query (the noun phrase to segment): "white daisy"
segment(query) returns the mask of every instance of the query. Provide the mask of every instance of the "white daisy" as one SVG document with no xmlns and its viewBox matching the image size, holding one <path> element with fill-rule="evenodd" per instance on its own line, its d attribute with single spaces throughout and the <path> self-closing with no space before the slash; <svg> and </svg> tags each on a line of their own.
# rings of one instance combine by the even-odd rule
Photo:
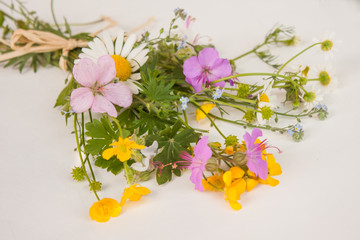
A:
<svg viewBox="0 0 360 240">
<path fill-rule="evenodd" d="M 320 81 L 316 81 L 318 86 L 322 89 L 326 91 L 333 92 L 338 89 L 338 80 L 331 65 L 327 65 L 319 67 L 314 67 L 314 71 L 311 72 L 310 79 L 320 79 Z"/>
<path fill-rule="evenodd" d="M 111 38 L 109 32 L 104 31 L 101 36 L 95 37 L 92 42 L 89 42 L 89 48 L 83 48 L 79 58 L 89 58 L 96 62 L 98 58 L 104 55 L 111 55 L 115 62 L 116 71 L 117 71 L 116 75 L 117 79 L 121 81 L 131 89 L 134 94 L 139 94 L 139 87 L 135 83 L 141 78 L 140 73 L 137 72 L 140 67 L 146 62 L 148 58 L 147 54 L 150 50 L 146 49 L 145 50 L 146 44 L 144 43 L 134 48 L 134 44 L 136 43 L 136 35 L 133 34 L 128 37 L 126 41 L 124 41 L 124 31 L 119 31 L 114 41 Z M 76 63 L 80 60 L 76 60 L 75 63 Z"/>
<path fill-rule="evenodd" d="M 334 31 L 331 33 L 325 33 L 320 40 L 315 38 L 314 41 L 315 43 L 319 42 L 323 42 L 322 43 L 320 46 L 321 51 L 323 52 L 326 60 L 333 58 L 334 54 L 337 50 L 338 46 L 341 45 L 342 41 L 336 40 Z"/>
<path fill-rule="evenodd" d="M 324 93 L 313 85 L 311 86 L 311 90 L 308 90 L 308 93 L 307 93 L 310 97 L 305 96 L 306 94 L 303 94 L 305 95 L 301 97 L 304 102 L 304 108 L 308 110 L 309 111 L 315 107 L 315 106 L 323 101 L 324 97 Z"/>
</svg>

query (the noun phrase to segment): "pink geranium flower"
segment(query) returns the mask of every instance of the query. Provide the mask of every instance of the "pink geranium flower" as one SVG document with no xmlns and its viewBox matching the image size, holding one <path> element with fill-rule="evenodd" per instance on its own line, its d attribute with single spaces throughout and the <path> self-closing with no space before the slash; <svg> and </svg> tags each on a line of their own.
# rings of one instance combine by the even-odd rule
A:
<svg viewBox="0 0 360 240">
<path fill-rule="evenodd" d="M 194 90 L 197 92 L 201 91 L 204 85 L 209 85 L 213 81 L 222 78 L 230 76 L 232 72 L 232 68 L 228 59 L 219 58 L 218 52 L 213 48 L 205 48 L 199 52 L 198 56 L 194 56 L 188 59 L 184 63 L 183 68 L 183 72 L 186 78 L 186 81 L 193 86 Z M 214 86 L 225 87 L 225 80 L 220 82 L 214 83 Z"/>
<path fill-rule="evenodd" d="M 190 164 L 188 167 L 192 172 L 190 179 L 195 185 L 195 189 L 200 191 L 204 191 L 204 188 L 202 184 L 202 173 L 205 168 L 205 165 L 212 155 L 212 153 L 211 149 L 208 145 L 208 138 L 207 136 L 199 140 L 194 149 L 194 156 L 192 156 L 188 153 L 184 151 L 181 152 L 180 157 L 181 158 L 189 162 Z"/>
<path fill-rule="evenodd" d="M 264 141 L 260 143 L 256 143 L 254 142 L 258 139 L 257 138 L 262 136 L 262 132 L 259 128 L 254 128 L 251 134 L 251 136 L 247 131 L 244 135 L 243 138 L 245 142 L 246 146 L 247 165 L 250 171 L 260 178 L 264 180 L 268 177 L 268 168 L 267 163 L 266 161 L 262 159 L 261 154 L 262 156 L 262 151 L 266 148 L 264 142 L 266 141 Z"/>
<path fill-rule="evenodd" d="M 111 116 L 116 117 L 117 113 L 115 106 L 113 104 L 123 107 L 129 107 L 132 103 L 132 91 L 125 85 L 121 83 L 109 83 L 116 77 L 116 70 L 114 61 L 110 55 L 104 55 L 98 59 L 97 64 L 87 57 L 82 59 L 73 67 L 73 73 L 75 80 L 83 86 L 76 89 L 71 93 L 70 104 L 73 110 L 77 113 L 85 112 L 90 108 L 92 112 L 107 113 Z"/>
</svg>

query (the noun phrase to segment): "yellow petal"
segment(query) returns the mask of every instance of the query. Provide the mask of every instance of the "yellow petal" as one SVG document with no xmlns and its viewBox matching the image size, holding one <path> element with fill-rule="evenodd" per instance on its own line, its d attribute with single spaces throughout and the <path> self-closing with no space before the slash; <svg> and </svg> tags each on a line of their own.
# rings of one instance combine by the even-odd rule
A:
<svg viewBox="0 0 360 240">
<path fill-rule="evenodd" d="M 268 96 L 264 93 L 260 96 L 260 101 L 263 102 L 269 102 L 269 100 Z"/>
<path fill-rule="evenodd" d="M 231 208 L 237 211 L 241 209 L 243 207 L 236 201 L 229 201 Z"/>
<path fill-rule="evenodd" d="M 250 178 L 249 178 L 247 179 L 246 180 L 246 188 L 248 192 L 252 190 L 258 183 L 258 181 L 254 179 Z"/>
<path fill-rule="evenodd" d="M 223 178 L 224 182 L 226 186 L 230 186 L 232 181 L 232 175 L 231 171 L 228 171 L 224 173 Z"/>
<path fill-rule="evenodd" d="M 195 110 L 196 118 L 197 122 L 201 119 L 205 118 L 207 116 L 203 113 L 206 112 L 204 113 L 209 113 L 212 108 L 216 106 L 216 105 L 211 103 L 207 103 L 205 104 L 204 104 L 199 108 Z M 203 111 L 200 110 L 200 108 L 202 109 Z"/>
<path fill-rule="evenodd" d="M 111 217 L 116 217 L 120 214 L 121 210 L 121 208 L 119 204 L 116 200 L 109 198 L 105 198 L 95 203 L 90 207 L 89 212 L 89 214 L 91 218 L 92 219 L 99 222 L 104 222 L 108 221 Z"/>
<path fill-rule="evenodd" d="M 244 191 L 245 193 L 246 187 L 246 182 L 245 180 L 241 178 L 242 179 L 239 179 L 233 182 L 231 187 L 236 189 L 237 193 L 240 196 Z"/>
<path fill-rule="evenodd" d="M 273 176 L 281 175 L 282 173 L 281 167 L 279 163 L 276 163 L 270 168 L 269 173 L 272 177 Z"/>
<path fill-rule="evenodd" d="M 227 146 L 225 149 L 225 153 L 229 155 L 235 154 L 234 153 L 233 146 Z"/>
<path fill-rule="evenodd" d="M 120 214 L 121 210 L 120 204 L 115 200 L 111 198 L 105 198 L 101 200 L 103 201 L 102 202 L 107 205 L 109 209 L 109 213 L 111 217 L 116 217 Z"/>
<path fill-rule="evenodd" d="M 130 159 L 131 157 L 131 152 L 132 151 L 128 150 L 124 152 L 118 151 L 117 154 L 117 158 L 122 162 L 124 162 Z"/>
<path fill-rule="evenodd" d="M 232 178 L 234 179 L 241 178 L 243 177 L 245 172 L 241 168 L 237 167 L 233 167 L 231 168 L 230 169 L 230 170 L 232 174 Z"/>
<path fill-rule="evenodd" d="M 279 180 L 275 179 L 270 176 L 266 179 L 266 183 L 269 185 L 273 187 L 279 184 Z"/>
<path fill-rule="evenodd" d="M 109 160 L 112 156 L 116 154 L 116 148 L 107 148 L 109 149 L 104 150 L 102 154 L 102 156 L 104 159 Z"/>
</svg>

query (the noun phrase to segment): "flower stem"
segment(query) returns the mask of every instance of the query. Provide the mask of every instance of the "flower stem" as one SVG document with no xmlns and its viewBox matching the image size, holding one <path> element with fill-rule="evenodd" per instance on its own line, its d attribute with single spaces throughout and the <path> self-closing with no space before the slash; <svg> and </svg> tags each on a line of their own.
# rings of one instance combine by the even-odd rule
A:
<svg viewBox="0 0 360 240">
<path fill-rule="evenodd" d="M 268 76 L 279 77 L 281 78 L 290 80 L 291 78 L 287 76 L 273 73 L 244 73 L 240 74 L 237 74 L 223 78 L 216 80 L 211 82 L 211 84 L 223 81 L 234 78 L 248 76 Z"/>
<path fill-rule="evenodd" d="M 110 117 L 116 124 L 119 130 L 120 136 L 122 139 L 123 137 L 123 135 L 121 126 L 118 120 L 118 119 L 115 118 L 111 116 Z"/>
<path fill-rule="evenodd" d="M 197 106 L 206 116 L 210 121 L 212 124 L 216 129 L 221 136 L 225 139 L 226 139 L 226 137 L 220 130 L 214 122 L 209 116 L 210 115 L 206 113 L 201 107 L 201 106 L 194 101 L 190 101 L 193 105 Z"/>
<path fill-rule="evenodd" d="M 281 66 L 279 70 L 278 69 L 277 74 L 279 74 L 284 67 L 293 60 L 299 56 L 303 53 L 310 49 L 311 48 L 317 45 L 321 44 L 321 42 L 320 42 L 313 44 L 303 50 L 294 56 Z"/>
<path fill-rule="evenodd" d="M 127 181 L 128 185 L 131 186 L 131 182 L 129 174 L 129 168 L 127 164 L 127 161 L 124 161 L 123 164 L 124 164 L 124 168 Z"/>
<path fill-rule="evenodd" d="M 79 155 L 81 161 L 82 167 L 85 173 L 85 176 L 91 186 L 91 182 L 89 177 L 86 171 L 85 163 L 84 162 L 81 152 L 81 148 L 80 146 L 78 133 L 77 126 L 77 115 L 75 112 L 74 117 L 74 128 L 75 136 L 76 140 L 77 148 Z M 93 191 L 95 195 L 98 200 L 99 202 L 100 200 L 100 199 L 97 194 L 96 190 L 93 187 L 92 190 Z"/>
<path fill-rule="evenodd" d="M 81 132 L 82 142 L 85 149 L 85 130 L 84 121 L 85 123 L 84 118 L 84 113 L 82 113 L 81 116 Z M 92 168 L 89 158 L 89 154 L 87 153 L 86 152 L 85 161 L 86 163 L 87 161 L 90 170 L 91 172 L 92 177 L 95 182 L 96 180 L 95 175 Z"/>
<path fill-rule="evenodd" d="M 51 0 L 51 9 L 52 17 L 56 27 L 57 27 L 58 31 L 61 32 L 61 30 L 57 22 L 54 11 L 54 0 Z"/>
</svg>

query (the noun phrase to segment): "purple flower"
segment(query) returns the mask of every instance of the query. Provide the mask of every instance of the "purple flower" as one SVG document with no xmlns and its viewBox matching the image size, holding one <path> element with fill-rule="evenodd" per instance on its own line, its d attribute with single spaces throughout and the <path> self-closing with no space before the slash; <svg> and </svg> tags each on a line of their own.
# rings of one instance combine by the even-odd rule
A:
<svg viewBox="0 0 360 240">
<path fill-rule="evenodd" d="M 246 146 L 247 165 L 250 171 L 260 178 L 264 180 L 268 177 L 268 171 L 267 162 L 265 161 L 261 158 L 262 152 L 263 149 L 264 151 L 264 142 L 259 143 L 255 143 L 258 137 L 262 136 L 262 132 L 260 129 L 254 128 L 251 134 L 251 136 L 247 131 L 243 136 Z"/>
<path fill-rule="evenodd" d="M 183 72 L 186 77 L 186 81 L 193 86 L 194 90 L 197 92 L 201 91 L 204 84 L 209 85 L 212 81 L 226 77 L 230 76 L 232 72 L 232 68 L 228 59 L 219 58 L 218 52 L 213 48 L 205 48 L 200 51 L 198 57 L 194 56 L 188 59 L 184 63 L 183 68 Z M 225 80 L 220 82 L 214 83 L 214 86 L 225 87 Z"/>
<path fill-rule="evenodd" d="M 195 185 L 195 189 L 200 191 L 204 191 L 204 189 L 202 185 L 202 173 L 205 168 L 205 165 L 212 155 L 212 153 L 211 149 L 208 145 L 208 138 L 207 136 L 199 140 L 194 149 L 194 157 L 192 156 L 188 153 L 184 151 L 181 152 L 180 157 L 181 158 L 185 160 L 190 162 L 190 165 L 188 167 L 192 172 L 190 179 Z"/>
<path fill-rule="evenodd" d="M 75 80 L 83 86 L 76 89 L 71 93 L 70 104 L 73 110 L 77 113 L 85 112 L 90 108 L 92 112 L 107 113 L 111 116 L 116 117 L 117 113 L 116 109 L 113 104 L 123 107 L 129 107 L 132 103 L 132 92 L 129 87 L 121 83 L 109 83 L 116 77 L 116 72 L 115 63 L 111 56 L 105 55 L 98 58 L 97 64 L 88 58 L 81 59 L 78 64 L 75 65 L 73 69 L 73 73 Z"/>
</svg>

